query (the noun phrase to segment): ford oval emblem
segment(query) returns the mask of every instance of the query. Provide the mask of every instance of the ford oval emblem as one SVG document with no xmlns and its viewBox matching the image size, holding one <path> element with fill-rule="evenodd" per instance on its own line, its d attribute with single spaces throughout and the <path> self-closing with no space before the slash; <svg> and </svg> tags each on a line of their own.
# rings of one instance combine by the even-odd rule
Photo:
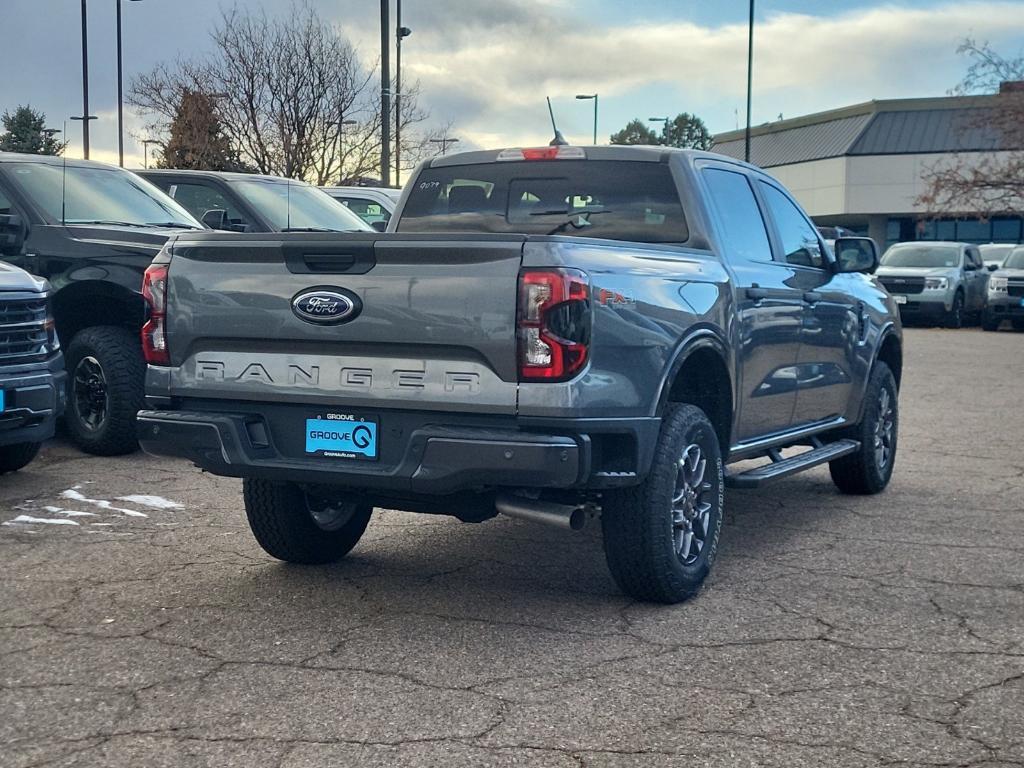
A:
<svg viewBox="0 0 1024 768">
<path fill-rule="evenodd" d="M 308 289 L 295 296 L 291 301 L 292 310 L 296 316 L 307 322 L 323 325 L 339 324 L 354 319 L 363 308 L 359 297 L 344 289 L 329 287 Z"/>
</svg>

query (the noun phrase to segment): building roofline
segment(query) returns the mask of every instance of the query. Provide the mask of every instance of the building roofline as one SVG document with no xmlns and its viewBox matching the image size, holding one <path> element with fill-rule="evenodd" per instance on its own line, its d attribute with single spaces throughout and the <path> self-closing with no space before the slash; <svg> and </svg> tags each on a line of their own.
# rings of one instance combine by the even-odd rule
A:
<svg viewBox="0 0 1024 768">
<path fill-rule="evenodd" d="M 998 94 L 975 96 L 949 96 L 877 100 L 873 100 L 838 108 L 762 124 L 751 127 L 751 136 L 760 136 L 856 116 L 883 112 L 940 109 L 952 110 L 991 106 Z M 746 130 L 742 128 L 713 135 L 714 144 L 720 144 L 744 139 Z"/>
</svg>

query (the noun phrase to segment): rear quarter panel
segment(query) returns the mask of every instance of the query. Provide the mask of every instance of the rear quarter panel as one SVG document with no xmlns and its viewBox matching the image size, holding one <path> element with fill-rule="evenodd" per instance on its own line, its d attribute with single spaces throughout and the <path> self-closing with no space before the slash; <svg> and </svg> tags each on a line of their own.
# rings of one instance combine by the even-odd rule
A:
<svg viewBox="0 0 1024 768">
<path fill-rule="evenodd" d="M 667 376 L 688 340 L 704 332 L 725 342 L 732 302 L 727 273 L 710 252 L 673 246 L 646 245 L 633 247 L 620 242 L 559 238 L 528 240 L 523 253 L 523 268 L 570 267 L 584 270 L 590 277 L 594 318 L 590 360 L 584 374 L 567 383 L 521 383 L 518 414 L 525 417 L 559 417 L 622 418 L 655 416 Z"/>
</svg>

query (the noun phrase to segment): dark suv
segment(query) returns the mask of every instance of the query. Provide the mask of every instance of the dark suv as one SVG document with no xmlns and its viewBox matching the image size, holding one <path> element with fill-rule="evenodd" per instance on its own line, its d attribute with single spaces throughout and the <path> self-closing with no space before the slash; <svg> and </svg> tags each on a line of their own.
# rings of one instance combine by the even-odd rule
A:
<svg viewBox="0 0 1024 768">
<path fill-rule="evenodd" d="M 17 267 L 0 262 L 0 474 L 18 470 L 28 464 L 36 455 L 42 442 L 52 436 L 56 419 L 63 410 L 65 401 L 65 375 L 59 342 L 48 309 L 49 286 L 46 281 L 32 276 Z M 0 214 L 0 223 L 4 222 L 9 214 Z"/>
</svg>

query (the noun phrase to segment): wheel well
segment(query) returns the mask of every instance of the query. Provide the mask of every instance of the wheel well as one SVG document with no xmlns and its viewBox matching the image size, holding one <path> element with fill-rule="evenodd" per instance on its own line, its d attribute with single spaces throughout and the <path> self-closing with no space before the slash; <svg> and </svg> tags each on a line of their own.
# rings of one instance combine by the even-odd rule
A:
<svg viewBox="0 0 1024 768">
<path fill-rule="evenodd" d="M 668 396 L 668 402 L 686 403 L 698 406 L 705 412 L 715 429 L 723 454 L 728 452 L 731 442 L 733 408 L 732 385 L 727 366 L 720 355 L 711 348 L 702 348 L 691 353 L 686 359 L 674 380 Z"/>
<path fill-rule="evenodd" d="M 882 345 L 877 355 L 877 359 L 886 363 L 892 372 L 898 389 L 901 385 L 902 367 L 903 360 L 901 344 L 898 338 L 893 334 L 889 334 L 883 341 Z"/>
<path fill-rule="evenodd" d="M 87 327 L 103 325 L 124 327 L 133 331 L 139 330 L 144 322 L 144 302 L 140 295 L 119 286 L 103 282 L 89 282 L 70 285 L 57 292 L 52 299 L 52 307 L 56 328 L 62 345 L 68 345 L 75 334 Z"/>
</svg>

